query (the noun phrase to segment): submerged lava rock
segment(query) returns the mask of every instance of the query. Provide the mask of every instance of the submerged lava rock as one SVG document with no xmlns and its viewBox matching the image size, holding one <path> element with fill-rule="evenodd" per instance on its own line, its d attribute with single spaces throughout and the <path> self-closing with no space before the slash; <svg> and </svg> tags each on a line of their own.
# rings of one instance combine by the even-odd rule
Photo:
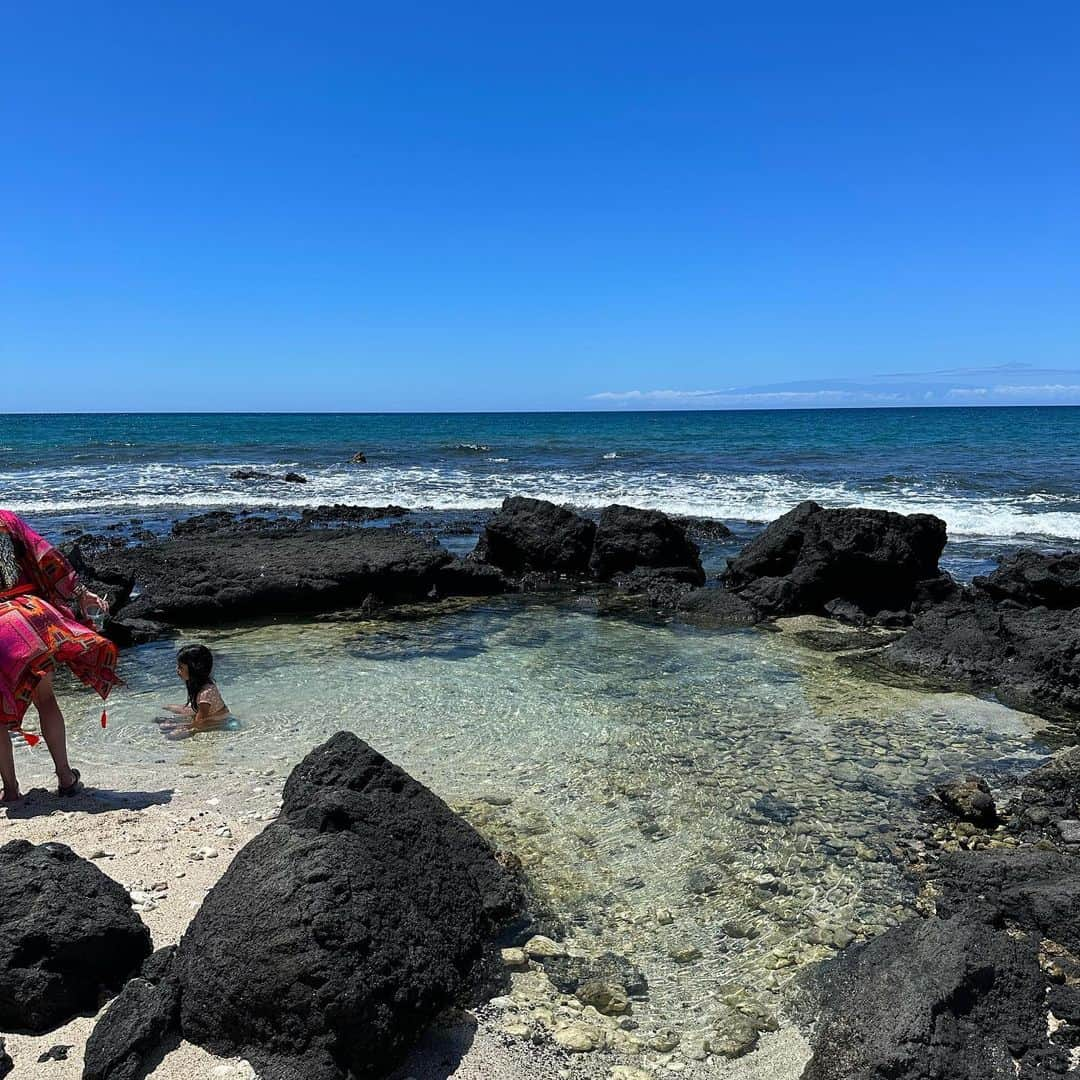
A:
<svg viewBox="0 0 1080 1080">
<path fill-rule="evenodd" d="M 947 686 L 993 693 L 1007 705 L 1054 719 L 1076 717 L 1080 709 L 1080 608 L 1066 606 L 1074 601 L 1076 555 L 1058 556 L 1025 551 L 1003 562 L 1000 568 L 950 599 L 919 614 L 909 634 L 876 657 L 873 663 L 894 674 L 917 675 Z"/>
<path fill-rule="evenodd" d="M 965 778 L 950 781 L 937 787 L 936 794 L 944 806 L 957 817 L 978 825 L 991 826 L 997 823 L 997 810 L 989 787 L 985 780 L 977 776 L 969 776 Z"/>
<path fill-rule="evenodd" d="M 0 1029 L 41 1034 L 62 1025 L 78 1014 L 96 1012 L 103 992 L 116 992 L 150 952 L 150 932 L 133 910 L 127 890 L 61 843 L 34 845 L 20 839 L 0 847 Z"/>
<path fill-rule="evenodd" d="M 99 1060 L 123 1063 L 144 1056 L 140 1048 L 156 1033 L 176 991 L 179 996 L 179 1024 L 184 1037 L 222 1055 L 247 1057 L 266 1080 L 341 1080 L 383 1076 L 431 1019 L 469 988 L 498 929 L 520 912 L 524 902 L 519 882 L 504 869 L 487 843 L 433 794 L 352 734 L 341 732 L 310 753 L 294 770 L 285 787 L 281 816 L 241 850 L 207 898 L 180 943 L 170 972 L 159 983 L 136 986 L 105 1015 Z M 127 1073 L 100 1070 L 91 1080 L 127 1080 Z M 130 1032 L 130 1045 L 112 1034 Z"/>
<path fill-rule="evenodd" d="M 826 509 L 808 500 L 772 523 L 729 564 L 724 583 L 766 616 L 833 613 L 845 618 L 874 617 L 884 613 L 889 619 L 938 599 L 952 590 L 951 580 L 940 573 L 937 563 L 946 542 L 946 522 L 927 514 L 904 515 L 865 508 Z"/>
<path fill-rule="evenodd" d="M 596 531 L 595 524 L 567 509 L 547 501 L 523 497 L 512 497 L 504 500 L 501 509 L 489 518 L 475 552 L 475 557 L 509 573 L 548 572 L 582 576 L 587 570 Z"/>
<path fill-rule="evenodd" d="M 685 528 L 660 512 L 613 504 L 603 510 L 597 530 L 589 566 L 594 577 L 604 582 L 618 574 L 640 569 L 662 570 L 693 585 L 703 585 L 705 580 L 697 545 L 687 537 Z"/>
<path fill-rule="evenodd" d="M 640 997 L 648 994 L 648 984 L 646 978 L 635 964 L 628 958 L 618 954 L 607 952 L 594 957 L 564 954 L 543 959 L 544 973 L 556 988 L 564 993 L 575 994 L 588 984 L 599 983 L 621 987 L 630 997 Z"/>
<path fill-rule="evenodd" d="M 733 628 L 750 626 L 760 621 L 761 617 L 753 606 L 736 594 L 722 587 L 709 587 L 686 592 L 678 599 L 677 610 L 684 619 L 706 628 Z"/>
<path fill-rule="evenodd" d="M 0 1080 L 14 1070 L 14 1064 L 12 1058 L 6 1053 L 6 1045 L 4 1039 L 0 1036 Z"/>
</svg>

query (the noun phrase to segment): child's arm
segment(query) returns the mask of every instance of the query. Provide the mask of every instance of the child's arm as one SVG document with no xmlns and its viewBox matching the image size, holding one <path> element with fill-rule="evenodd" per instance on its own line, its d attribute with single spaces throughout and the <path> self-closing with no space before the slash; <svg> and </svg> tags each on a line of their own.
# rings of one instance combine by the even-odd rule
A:
<svg viewBox="0 0 1080 1080">
<path fill-rule="evenodd" d="M 194 715 L 194 712 L 189 705 L 174 705 L 171 704 L 163 706 L 165 710 L 179 716 L 189 717 Z"/>
</svg>

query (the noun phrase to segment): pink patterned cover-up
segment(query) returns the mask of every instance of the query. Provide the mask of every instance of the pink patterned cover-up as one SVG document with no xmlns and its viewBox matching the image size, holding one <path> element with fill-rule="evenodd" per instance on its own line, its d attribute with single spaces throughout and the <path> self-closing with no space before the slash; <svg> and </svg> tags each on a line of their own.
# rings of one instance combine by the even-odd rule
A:
<svg viewBox="0 0 1080 1080">
<path fill-rule="evenodd" d="M 116 673 L 117 647 L 77 617 L 70 606 L 78 586 L 77 576 L 65 556 L 12 513 L 0 510 L 0 725 L 19 728 L 39 680 L 61 662 L 104 699 L 120 681 Z"/>
</svg>

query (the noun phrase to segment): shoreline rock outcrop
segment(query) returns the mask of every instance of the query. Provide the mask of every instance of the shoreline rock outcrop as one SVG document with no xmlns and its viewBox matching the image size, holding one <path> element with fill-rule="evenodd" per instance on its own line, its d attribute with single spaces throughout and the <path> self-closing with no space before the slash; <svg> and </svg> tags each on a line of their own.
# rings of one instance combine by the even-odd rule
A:
<svg viewBox="0 0 1080 1080">
<path fill-rule="evenodd" d="M 222 528 L 191 532 L 147 544 L 104 553 L 93 561 L 90 576 L 130 582 L 128 602 L 115 604 L 105 631 L 122 645 L 166 635 L 172 628 L 287 615 L 303 615 L 347 608 L 374 607 L 451 595 L 492 595 L 506 590 L 506 580 L 493 568 L 456 558 L 436 543 L 396 530 L 377 528 L 276 528 L 264 526 L 247 531 Z"/>
<path fill-rule="evenodd" d="M 613 504 L 602 511 L 597 523 L 569 509 L 544 500 L 514 496 L 503 501 L 502 507 L 489 518 L 471 559 L 495 567 L 512 576 L 547 575 L 604 583 L 639 574 L 635 586 L 661 579 L 691 587 L 703 586 L 705 578 L 697 545 L 689 538 L 685 527 L 661 512 Z"/>
<path fill-rule="evenodd" d="M 992 574 L 974 580 L 971 586 L 917 615 L 912 628 L 903 638 L 866 661 L 871 673 L 876 666 L 895 675 L 914 675 L 957 689 L 993 694 L 1006 705 L 1053 719 L 1076 718 L 1080 711 L 1080 579 L 1080 555 L 1023 551 L 1005 558 Z"/>
<path fill-rule="evenodd" d="M 828 509 L 807 500 L 772 523 L 729 563 L 723 583 L 762 614 L 771 617 L 810 614 L 830 614 L 844 621 L 904 622 L 912 613 L 936 601 L 954 589 L 953 580 L 939 570 L 938 561 L 946 542 L 946 522 L 929 514 L 904 515 L 862 508 Z"/>
</svg>

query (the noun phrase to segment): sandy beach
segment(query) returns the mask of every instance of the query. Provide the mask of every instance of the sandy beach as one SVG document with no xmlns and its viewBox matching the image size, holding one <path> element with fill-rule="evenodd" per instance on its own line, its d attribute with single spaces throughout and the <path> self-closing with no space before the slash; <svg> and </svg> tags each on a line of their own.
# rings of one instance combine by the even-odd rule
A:
<svg viewBox="0 0 1080 1080">
<path fill-rule="evenodd" d="M 158 949 L 177 942 L 205 897 L 241 847 L 276 817 L 287 766 L 262 769 L 209 769 L 162 766 L 83 768 L 88 791 L 75 798 L 60 801 L 52 791 L 53 779 L 47 754 L 36 752 L 19 754 L 19 769 L 25 797 L 19 804 L 0 810 L 0 844 L 21 838 L 35 843 L 62 842 L 129 889 Z M 442 1016 L 395 1074 L 393 1080 L 573 1080 L 613 1076 L 631 1080 L 653 1074 L 745 1080 L 795 1080 L 809 1055 L 808 1046 L 794 1028 L 763 1037 L 760 1050 L 734 1063 L 717 1059 L 695 1064 L 670 1055 L 654 1055 L 633 1065 L 646 1072 L 613 1072 L 620 1060 L 605 1054 L 572 1055 L 508 1036 L 501 1029 L 499 1009 L 488 1006 L 478 1012 Z M 82 1076 L 84 1046 L 97 1018 L 85 1015 L 44 1036 L 6 1035 L 7 1050 L 15 1063 L 14 1077 L 38 1076 L 52 1080 L 77 1080 Z M 220 1059 L 187 1042 L 166 1046 L 149 1075 L 154 1080 L 240 1080 L 258 1075 L 246 1061 Z"/>
</svg>

